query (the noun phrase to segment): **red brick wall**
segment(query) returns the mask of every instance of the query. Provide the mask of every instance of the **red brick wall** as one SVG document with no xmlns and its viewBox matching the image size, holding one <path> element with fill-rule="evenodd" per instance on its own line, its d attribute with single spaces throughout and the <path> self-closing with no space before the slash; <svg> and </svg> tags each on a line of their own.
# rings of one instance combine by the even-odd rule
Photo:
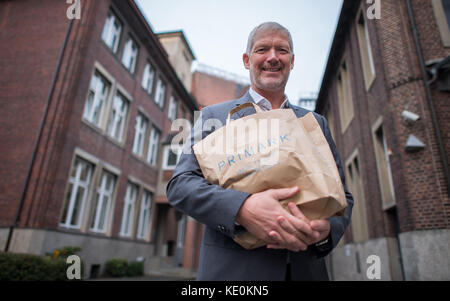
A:
<svg viewBox="0 0 450 301">
<path fill-rule="evenodd" d="M 380 20 L 380 35 L 384 40 L 383 45 L 385 68 L 388 79 L 387 83 L 391 94 L 390 105 L 400 146 L 399 159 L 404 166 L 403 171 L 407 202 L 403 203 L 403 210 L 399 209 L 402 231 L 425 229 L 445 228 L 449 226 L 449 216 L 445 212 L 444 208 L 449 199 L 446 190 L 441 157 L 438 151 L 437 142 L 429 106 L 426 98 L 425 83 L 420 72 L 419 62 L 417 52 L 414 44 L 405 2 L 391 1 L 383 1 L 384 10 L 393 13 Z M 425 55 L 425 60 L 450 55 L 450 49 L 445 50 L 442 45 L 430 1 L 411 1 L 413 8 L 415 21 L 419 34 L 422 51 Z M 410 134 L 413 134 L 423 141 L 426 146 L 424 150 L 417 153 L 405 153 L 403 149 Z M 412 125 L 407 124 L 401 117 L 402 110 L 408 110 L 416 113 L 421 116 L 420 120 Z"/>
<path fill-rule="evenodd" d="M 437 147 L 437 142 L 431 119 L 429 107 L 425 95 L 425 87 L 421 76 L 417 54 L 413 41 L 405 1 L 383 0 L 380 20 L 368 20 L 367 25 L 375 64 L 376 78 L 369 90 L 365 89 L 354 17 L 350 20 L 352 24 L 345 41 L 345 51 L 343 55 L 350 71 L 355 116 L 345 133 L 341 134 L 335 79 L 329 87 L 325 102 L 329 103 L 331 112 L 334 116 L 335 138 L 343 163 L 357 147 L 366 203 L 370 238 L 395 235 L 393 217 L 383 210 L 376 166 L 376 162 L 372 137 L 372 125 L 382 115 L 384 133 L 388 146 L 392 151 L 390 161 L 401 232 L 423 229 L 449 228 L 449 199 L 446 191 L 441 159 Z M 440 36 L 435 33 L 434 15 L 429 1 L 413 1 L 415 13 L 421 15 L 416 19 L 417 23 L 427 23 L 417 26 L 421 37 L 421 45 L 425 50 L 426 60 L 449 55 L 449 49 L 437 45 L 440 41 Z M 442 131 L 447 140 L 449 129 L 448 116 L 448 94 L 433 91 Z M 414 153 L 408 153 L 404 150 L 409 134 L 413 134 L 423 141 L 426 146 L 424 150 Z M 421 119 L 413 124 L 406 123 L 400 115 L 404 109 L 420 114 Z M 341 56 L 333 55 L 329 58 L 340 62 Z M 351 241 L 351 231 L 347 231 L 346 239 Z M 448 140 L 445 147 L 449 150 Z"/>
<path fill-rule="evenodd" d="M 431 1 L 412 1 L 412 8 L 418 32 L 418 36 L 422 49 L 424 60 L 428 61 L 436 59 L 441 59 L 450 55 L 450 47 L 444 47 L 442 41 L 437 25 L 433 10 Z M 432 84 L 432 96 L 444 146 L 449 163 L 450 161 L 450 92 L 439 92 L 436 86 Z M 440 177 L 438 182 L 440 186 L 442 195 L 446 195 L 446 183 L 444 178 Z M 444 205 L 445 216 L 450 217 L 450 201 L 448 196 Z M 442 173 L 442 167 L 436 166 L 437 169 Z"/>
<path fill-rule="evenodd" d="M 197 72 L 193 73 L 192 86 L 192 93 L 198 102 L 199 106 L 204 107 L 206 106 L 239 98 L 248 90 L 248 87 L 243 87 L 239 92 L 241 92 L 237 94 L 237 83 L 217 77 L 205 73 Z"/>
<path fill-rule="evenodd" d="M 3 76 L 0 76 L 0 89 L 2 97 L 2 108 L 0 112 L 0 143 L 1 147 L 0 158 L 0 189 L 1 193 L 0 202 L 0 226 L 10 226 L 16 211 L 32 154 L 52 80 L 56 68 L 58 57 L 69 22 L 66 16 L 66 5 L 64 1 L 42 0 L 44 1 L 0 1 L 0 67 Z"/>
</svg>

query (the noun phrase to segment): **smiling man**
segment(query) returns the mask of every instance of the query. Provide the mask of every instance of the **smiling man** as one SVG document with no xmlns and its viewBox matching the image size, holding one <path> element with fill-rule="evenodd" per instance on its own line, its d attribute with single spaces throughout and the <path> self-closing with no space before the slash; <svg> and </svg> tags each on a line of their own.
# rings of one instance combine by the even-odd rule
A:
<svg viewBox="0 0 450 301">
<path fill-rule="evenodd" d="M 253 194 L 222 188 L 205 180 L 192 149 L 194 142 L 200 141 L 216 129 L 203 125 L 209 120 L 219 120 L 224 124 L 229 112 L 235 107 L 248 102 L 255 103 L 264 110 L 281 109 L 292 109 L 299 118 L 310 112 L 289 103 L 284 91 L 291 70 L 294 66 L 294 58 L 292 38 L 288 30 L 276 22 L 267 22 L 258 26 L 250 33 L 246 52 L 243 56 L 244 67 L 250 71 L 251 88 L 242 98 L 206 107 L 202 111 L 201 117 L 196 123 L 187 144 L 191 151 L 184 151 L 167 187 L 168 200 L 176 208 L 206 225 L 202 244 L 197 280 L 236 280 L 240 281 L 301 280 L 327 280 L 328 276 L 323 258 L 337 245 L 350 221 L 353 202 L 353 198 L 346 188 L 340 160 L 327 123 L 324 117 L 315 114 L 333 153 L 345 189 L 348 205 L 344 217 L 333 217 L 326 220 L 308 220 L 294 203 L 289 205 L 290 213 L 283 209 L 279 202 L 298 193 L 300 188 L 272 189 Z M 267 246 L 251 250 L 246 250 L 233 241 L 233 237 L 243 231 L 247 231 L 266 242 Z M 255 113 L 254 108 L 249 108 L 245 115 Z"/>
<path fill-rule="evenodd" d="M 251 88 L 257 93 L 263 96 L 273 104 L 273 108 L 279 108 L 285 99 L 284 90 L 289 77 L 290 71 L 294 66 L 294 59 L 292 39 L 289 32 L 276 23 L 265 23 L 254 29 L 250 34 L 246 52 L 243 56 L 243 59 L 245 68 L 250 70 Z"/>
</svg>

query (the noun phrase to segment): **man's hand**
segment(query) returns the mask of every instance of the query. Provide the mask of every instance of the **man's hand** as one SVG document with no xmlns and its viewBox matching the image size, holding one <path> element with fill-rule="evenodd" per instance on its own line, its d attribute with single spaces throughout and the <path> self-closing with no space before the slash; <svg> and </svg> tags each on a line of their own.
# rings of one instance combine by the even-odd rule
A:
<svg viewBox="0 0 450 301">
<path fill-rule="evenodd" d="M 305 222 L 309 224 L 313 232 L 305 232 L 302 224 L 298 223 L 288 223 L 285 217 L 281 216 L 277 217 L 277 221 L 281 227 L 287 232 L 292 235 L 296 237 L 307 245 L 311 245 L 323 240 L 329 235 L 331 229 L 329 220 L 317 220 L 309 221 L 302 213 L 295 203 L 289 203 L 288 206 L 291 212 L 296 218 Z M 299 251 L 291 249 L 289 244 L 287 244 L 283 234 L 279 233 L 276 231 L 271 231 L 269 234 L 276 242 L 267 245 L 267 248 L 276 249 L 288 249 L 292 251 Z M 307 250 L 305 248 L 300 250 Z"/>
<path fill-rule="evenodd" d="M 290 214 L 281 206 L 280 201 L 291 197 L 298 193 L 298 187 L 293 188 L 273 189 L 251 195 L 244 203 L 240 209 L 236 218 L 236 222 L 243 226 L 247 231 L 270 244 L 274 244 L 279 245 L 294 251 L 307 250 L 307 245 L 303 238 L 311 236 L 314 236 L 314 231 L 306 218 L 302 219 Z M 279 217 L 284 219 L 281 225 L 277 220 Z M 305 234 L 297 236 L 293 234 L 300 232 Z M 272 234 L 276 233 L 278 236 Z"/>
</svg>

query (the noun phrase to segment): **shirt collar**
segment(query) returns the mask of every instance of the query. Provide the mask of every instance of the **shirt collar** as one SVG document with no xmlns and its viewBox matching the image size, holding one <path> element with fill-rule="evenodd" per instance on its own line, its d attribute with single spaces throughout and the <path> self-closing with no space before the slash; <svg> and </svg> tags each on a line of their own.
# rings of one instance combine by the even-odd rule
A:
<svg viewBox="0 0 450 301">
<path fill-rule="evenodd" d="M 272 106 L 270 102 L 264 97 L 258 93 L 253 89 L 250 86 L 249 93 L 253 101 L 260 107 L 265 111 L 272 110 Z M 289 108 L 289 101 L 287 96 L 285 96 L 285 100 L 283 102 L 280 107 L 280 109 L 285 109 Z"/>
</svg>

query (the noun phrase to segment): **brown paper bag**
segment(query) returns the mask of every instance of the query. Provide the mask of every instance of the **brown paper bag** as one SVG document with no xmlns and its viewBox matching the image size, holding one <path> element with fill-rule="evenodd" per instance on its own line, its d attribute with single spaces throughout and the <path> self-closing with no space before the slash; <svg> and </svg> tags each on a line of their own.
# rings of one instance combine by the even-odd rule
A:
<svg viewBox="0 0 450 301">
<path fill-rule="evenodd" d="M 289 202 L 294 202 L 308 219 L 324 219 L 338 214 L 342 215 L 347 204 L 343 188 L 332 153 L 317 121 L 311 112 L 302 118 L 297 118 L 292 109 L 280 109 L 263 112 L 259 107 L 252 103 L 246 103 L 230 111 L 225 126 L 210 134 L 206 138 L 194 145 L 193 149 L 204 176 L 211 183 L 222 187 L 250 193 L 255 193 L 271 189 L 284 188 L 298 186 L 300 191 L 297 195 L 289 199 L 281 201 L 281 205 L 286 209 Z M 245 233 L 235 236 L 234 240 L 246 249 L 252 249 L 266 245 L 264 241 L 260 240 L 249 233 Z M 250 106 L 255 107 L 257 113 L 230 121 L 231 114 Z"/>
</svg>

